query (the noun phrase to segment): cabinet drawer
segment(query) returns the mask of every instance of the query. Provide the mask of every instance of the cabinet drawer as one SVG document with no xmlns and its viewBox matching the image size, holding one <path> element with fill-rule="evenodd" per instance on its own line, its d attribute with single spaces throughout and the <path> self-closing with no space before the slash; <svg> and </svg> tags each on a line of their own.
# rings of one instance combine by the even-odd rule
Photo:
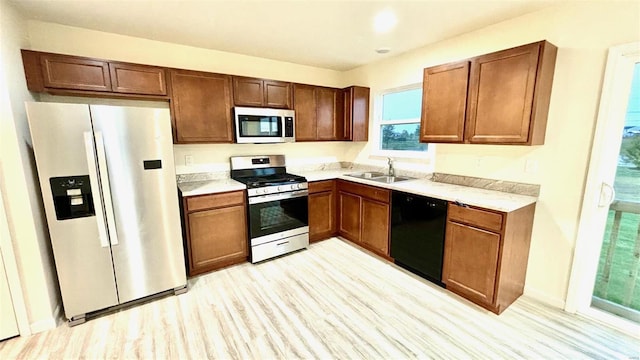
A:
<svg viewBox="0 0 640 360">
<path fill-rule="evenodd" d="M 345 181 L 341 181 L 339 186 L 341 191 L 342 191 L 358 195 L 372 200 L 376 200 L 381 202 L 388 203 L 390 202 L 390 195 L 391 191 L 386 189 L 356 183 Z"/>
<path fill-rule="evenodd" d="M 186 201 L 187 203 L 187 211 L 190 212 L 199 210 L 215 208 L 239 204 L 243 204 L 245 198 L 243 190 L 231 192 L 187 197 Z"/>
<path fill-rule="evenodd" d="M 308 190 L 310 194 L 315 193 L 326 191 L 332 191 L 334 188 L 334 180 L 325 180 L 323 181 L 319 181 L 309 182 L 308 185 Z"/>
<path fill-rule="evenodd" d="M 497 232 L 500 232 L 502 228 L 503 215 L 499 213 L 489 211 L 477 208 L 467 207 L 460 206 L 454 203 L 450 203 L 448 210 L 448 220 L 462 223 Z"/>
</svg>

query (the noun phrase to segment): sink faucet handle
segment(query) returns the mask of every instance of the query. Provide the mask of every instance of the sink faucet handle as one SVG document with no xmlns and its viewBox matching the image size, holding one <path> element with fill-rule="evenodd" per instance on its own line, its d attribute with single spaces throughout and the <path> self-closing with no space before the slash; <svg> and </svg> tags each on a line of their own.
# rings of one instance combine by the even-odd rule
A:
<svg viewBox="0 0 640 360">
<path fill-rule="evenodd" d="M 388 159 L 388 164 L 391 165 L 392 165 L 394 160 L 392 160 L 394 159 L 390 157 L 386 158 Z"/>
<path fill-rule="evenodd" d="M 393 158 L 389 157 L 388 158 L 388 175 L 390 176 L 394 176 L 395 174 L 395 172 L 393 166 Z"/>
</svg>

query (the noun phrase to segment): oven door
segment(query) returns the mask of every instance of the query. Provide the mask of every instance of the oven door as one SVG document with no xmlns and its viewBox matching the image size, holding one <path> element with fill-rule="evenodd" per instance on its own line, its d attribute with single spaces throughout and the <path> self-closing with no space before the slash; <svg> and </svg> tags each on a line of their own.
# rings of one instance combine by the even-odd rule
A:
<svg viewBox="0 0 640 360">
<path fill-rule="evenodd" d="M 253 246 L 286 237 L 308 232 L 308 190 L 301 190 L 292 192 L 259 196 L 249 198 L 249 229 L 252 247 Z"/>
</svg>

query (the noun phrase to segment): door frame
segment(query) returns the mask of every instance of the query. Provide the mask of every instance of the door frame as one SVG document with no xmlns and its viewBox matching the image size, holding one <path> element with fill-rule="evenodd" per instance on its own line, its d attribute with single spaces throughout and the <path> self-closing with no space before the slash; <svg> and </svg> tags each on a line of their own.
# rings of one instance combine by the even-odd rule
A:
<svg viewBox="0 0 640 360">
<path fill-rule="evenodd" d="M 24 298 L 13 246 L 11 233 L 9 227 L 4 204 L 4 195 L 0 189 L 0 256 L 2 256 L 3 261 L 10 292 L 19 333 L 20 336 L 29 336 L 32 334 Z"/>
<path fill-rule="evenodd" d="M 615 171 L 610 171 L 611 163 L 607 163 L 606 159 L 617 158 L 620 150 L 621 138 L 635 63 L 640 62 L 640 42 L 611 47 L 608 54 L 590 158 L 578 228 L 573 261 L 565 305 L 565 312 L 578 313 L 606 323 L 638 337 L 640 333 L 640 325 L 595 308 L 591 307 L 591 301 L 606 222 L 606 217 L 601 216 L 602 208 L 598 208 L 599 202 L 603 201 L 601 192 L 604 183 L 612 185 L 615 177 Z"/>
</svg>

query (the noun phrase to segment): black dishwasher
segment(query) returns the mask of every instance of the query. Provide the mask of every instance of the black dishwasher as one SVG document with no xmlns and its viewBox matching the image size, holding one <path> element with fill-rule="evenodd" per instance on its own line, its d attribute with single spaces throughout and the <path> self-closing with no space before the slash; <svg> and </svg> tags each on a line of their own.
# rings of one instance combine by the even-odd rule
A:
<svg viewBox="0 0 640 360">
<path fill-rule="evenodd" d="M 397 191 L 393 191 L 391 207 L 391 256 L 398 265 L 440 286 L 445 287 L 441 280 L 447 208 L 447 202 L 443 200 L 420 196 Z"/>
</svg>

